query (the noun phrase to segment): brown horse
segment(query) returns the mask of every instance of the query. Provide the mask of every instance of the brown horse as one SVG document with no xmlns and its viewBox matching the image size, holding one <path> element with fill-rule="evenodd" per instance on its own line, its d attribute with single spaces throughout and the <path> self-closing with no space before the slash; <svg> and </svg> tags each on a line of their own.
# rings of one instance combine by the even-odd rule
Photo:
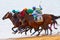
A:
<svg viewBox="0 0 60 40">
<path fill-rule="evenodd" d="M 35 32 L 33 34 L 37 31 L 38 31 L 38 36 L 40 33 L 38 29 L 39 29 L 39 25 L 40 26 L 42 27 L 43 24 L 47 26 L 43 26 L 44 28 L 43 29 L 45 30 L 49 28 L 47 27 L 49 23 L 50 25 L 52 22 L 51 18 L 52 19 L 49 15 L 44 14 L 43 17 L 44 21 L 42 22 L 35 22 L 33 16 L 31 15 L 25 14 L 24 18 L 25 18 L 26 21 L 30 27 L 34 28 Z M 20 20 L 22 21 L 21 18 Z M 50 27 L 49 29 L 51 30 Z M 48 18 L 48 19 L 47 20 L 47 18 Z"/>
<path fill-rule="evenodd" d="M 18 30 L 14 31 L 14 28 L 18 28 L 21 24 L 21 22 L 19 22 L 18 18 L 15 17 L 15 19 L 12 15 L 12 13 L 8 12 L 7 12 L 5 16 L 2 18 L 3 20 L 9 18 L 12 22 L 14 26 L 12 29 L 15 33 L 18 32 L 16 31 Z"/>
<path fill-rule="evenodd" d="M 33 16 L 30 16 L 26 14 L 24 17 L 29 26 L 30 26 L 36 30 L 34 31 L 40 31 L 38 30 L 40 25 L 44 30 L 45 28 L 45 30 L 49 28 L 51 30 L 48 26 L 48 24 L 52 24 L 53 23 L 52 20 L 53 22 L 51 15 L 45 14 L 43 16 L 44 21 L 42 22 L 35 22 Z M 41 26 L 44 25 L 43 27 Z M 39 34 L 38 33 L 38 35 L 39 35 Z"/>
<path fill-rule="evenodd" d="M 51 14 L 47 14 L 51 16 L 53 21 L 51 25 L 50 26 L 51 29 L 53 23 L 54 25 L 54 29 L 58 29 L 55 27 L 55 24 L 59 25 L 58 24 L 56 20 L 56 19 L 60 18 L 60 16 L 55 16 Z"/>
<path fill-rule="evenodd" d="M 12 29 L 20 26 L 21 22 L 18 21 L 17 23 L 16 22 L 17 19 L 16 19 L 11 16 L 12 14 L 9 13 L 8 11 L 7 14 L 3 17 L 3 19 L 10 18 L 13 23 L 13 25 L 15 25 Z M 23 25 L 24 27 L 26 27 Z M 31 18 L 30 18 L 31 19 Z M 16 23 L 16 24 L 15 23 Z"/>
<path fill-rule="evenodd" d="M 42 29 L 45 29 L 45 32 L 46 32 L 46 29 L 47 29 L 47 34 L 48 34 L 48 29 L 47 28 L 50 23 L 51 25 L 54 24 L 54 27 L 56 30 L 57 28 L 55 28 L 55 24 L 59 24 L 57 23 L 56 19 L 60 18 L 60 16 L 55 16 L 51 14 L 43 14 L 42 16 L 43 16 L 43 20 L 45 15 L 45 21 L 44 21 L 44 24 L 41 27 L 43 28 L 41 29 L 42 32 Z M 52 30 L 51 27 L 49 27 L 52 32 Z M 49 19 L 49 17 L 53 19 Z M 45 28 L 43 27 L 46 26 Z M 51 32 L 50 34 L 52 34 Z M 50 16 L 48 17 L 48 16 Z M 44 24 L 46 24 L 44 25 Z M 48 19 L 47 18 L 48 18 Z"/>
<path fill-rule="evenodd" d="M 15 16 L 12 15 L 12 13 L 8 12 L 6 13 L 6 15 L 3 17 L 3 20 L 9 18 L 12 22 L 14 26 L 12 29 L 14 31 L 14 33 L 17 33 L 17 30 L 16 31 L 14 31 L 14 28 L 18 28 L 19 32 L 22 27 L 24 28 L 24 26 L 21 27 L 21 25 L 23 23 L 19 22 L 18 18 Z M 19 28 L 18 27 L 19 27 Z"/>
<path fill-rule="evenodd" d="M 12 29 L 14 32 L 15 33 L 17 33 L 18 30 L 22 32 L 21 28 L 22 29 L 26 29 L 25 33 L 26 34 L 28 33 L 26 33 L 29 29 L 26 28 L 30 28 L 25 26 L 27 26 L 27 25 L 26 21 L 24 25 L 23 26 L 20 20 L 19 22 L 19 18 L 18 20 L 17 15 L 12 15 L 12 13 L 11 12 L 7 12 L 5 16 L 2 18 L 3 20 L 9 18 L 12 22 L 14 26 Z M 18 28 L 19 29 L 15 31 L 14 28 Z"/>
</svg>

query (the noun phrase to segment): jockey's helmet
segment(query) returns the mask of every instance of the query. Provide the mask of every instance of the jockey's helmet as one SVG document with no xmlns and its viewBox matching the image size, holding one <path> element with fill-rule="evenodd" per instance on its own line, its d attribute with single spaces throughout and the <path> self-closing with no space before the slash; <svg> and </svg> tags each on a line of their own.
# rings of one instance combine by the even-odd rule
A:
<svg viewBox="0 0 60 40">
<path fill-rule="evenodd" d="M 36 10 L 36 7 L 32 7 L 33 10 Z"/>
<path fill-rule="evenodd" d="M 15 10 L 12 10 L 13 13 L 15 13 Z"/>
<path fill-rule="evenodd" d="M 25 11 L 28 9 L 26 8 L 22 9 Z"/>
</svg>

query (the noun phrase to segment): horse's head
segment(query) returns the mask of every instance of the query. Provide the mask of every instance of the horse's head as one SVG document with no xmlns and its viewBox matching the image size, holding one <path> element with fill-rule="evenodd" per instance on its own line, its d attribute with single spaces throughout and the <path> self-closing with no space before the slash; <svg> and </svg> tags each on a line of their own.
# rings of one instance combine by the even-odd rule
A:
<svg viewBox="0 0 60 40">
<path fill-rule="evenodd" d="M 2 19 L 4 20 L 5 19 L 12 17 L 12 14 L 9 12 L 7 12 Z"/>
</svg>

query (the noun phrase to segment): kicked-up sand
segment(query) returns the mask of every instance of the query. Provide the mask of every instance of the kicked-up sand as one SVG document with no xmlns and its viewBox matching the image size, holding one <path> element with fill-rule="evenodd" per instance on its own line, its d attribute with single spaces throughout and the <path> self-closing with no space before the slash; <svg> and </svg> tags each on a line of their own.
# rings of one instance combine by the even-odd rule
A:
<svg viewBox="0 0 60 40">
<path fill-rule="evenodd" d="M 46 36 L 40 36 L 32 37 L 20 38 L 11 38 L 5 40 L 60 40 L 60 35 L 58 35 L 48 36 L 44 35 Z"/>
</svg>

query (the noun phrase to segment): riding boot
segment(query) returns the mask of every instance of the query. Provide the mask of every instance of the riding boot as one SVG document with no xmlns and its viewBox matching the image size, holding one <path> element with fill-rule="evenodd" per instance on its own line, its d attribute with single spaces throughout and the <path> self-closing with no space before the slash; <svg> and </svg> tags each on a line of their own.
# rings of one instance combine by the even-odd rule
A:
<svg viewBox="0 0 60 40">
<path fill-rule="evenodd" d="M 34 20 L 37 21 L 37 16 L 34 16 Z"/>
</svg>

